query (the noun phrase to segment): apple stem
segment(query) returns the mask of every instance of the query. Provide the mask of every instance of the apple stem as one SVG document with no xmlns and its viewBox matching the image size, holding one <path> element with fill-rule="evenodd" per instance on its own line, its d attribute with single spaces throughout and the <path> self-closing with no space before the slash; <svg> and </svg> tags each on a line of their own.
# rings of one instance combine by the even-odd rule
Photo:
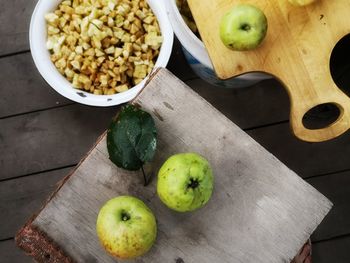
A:
<svg viewBox="0 0 350 263">
<path fill-rule="evenodd" d="M 145 173 L 144 168 L 142 165 L 141 168 L 143 174 L 144 182 L 144 186 L 147 186 L 149 182 L 148 181 Z"/>
</svg>

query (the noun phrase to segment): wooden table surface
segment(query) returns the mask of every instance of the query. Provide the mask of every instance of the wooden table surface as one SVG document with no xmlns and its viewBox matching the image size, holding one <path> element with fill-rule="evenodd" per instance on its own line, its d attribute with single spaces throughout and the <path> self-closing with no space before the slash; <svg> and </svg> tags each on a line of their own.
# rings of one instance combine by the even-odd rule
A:
<svg viewBox="0 0 350 263">
<path fill-rule="evenodd" d="M 80 105 L 70 101 L 59 95 L 44 82 L 33 64 L 29 50 L 28 39 L 29 22 L 36 0 L 14 0 L 10 1 L 0 0 L 0 187 L 0 261 L 5 263 L 32 262 L 14 245 L 14 235 L 32 214 L 38 210 L 59 181 L 74 167 L 105 129 L 118 108 L 97 108 Z M 266 80 L 246 89 L 234 90 L 216 88 L 199 79 L 191 70 L 185 61 L 178 42 L 176 42 L 168 69 L 184 81 L 288 166 L 330 199 L 335 204 L 332 210 L 313 236 L 313 258 L 315 263 L 327 263 L 331 262 L 344 263 L 350 262 L 350 202 L 350 132 L 332 141 L 321 143 L 307 143 L 299 141 L 291 134 L 289 126 L 289 103 L 287 94 L 281 85 L 275 80 Z M 337 82 L 343 87 L 350 86 L 349 66 L 343 62 L 350 61 L 346 51 L 335 64 Z M 329 107 L 324 107 L 317 112 L 306 117 L 309 124 L 316 124 L 335 115 Z"/>
</svg>

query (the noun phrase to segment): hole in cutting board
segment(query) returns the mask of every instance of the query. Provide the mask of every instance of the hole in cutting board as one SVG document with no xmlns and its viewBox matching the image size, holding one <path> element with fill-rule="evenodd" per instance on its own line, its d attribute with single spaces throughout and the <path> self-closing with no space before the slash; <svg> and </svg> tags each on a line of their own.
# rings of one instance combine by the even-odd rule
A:
<svg viewBox="0 0 350 263">
<path fill-rule="evenodd" d="M 318 105 L 311 109 L 306 113 L 305 114 L 303 118 L 303 124 L 307 129 L 311 129 L 311 130 L 324 128 L 330 125 L 335 122 L 338 118 L 340 114 L 340 111 L 338 107 L 334 104 L 330 103 L 324 103 L 326 104 L 322 104 Z"/>
<path fill-rule="evenodd" d="M 345 93 L 350 97 L 350 34 L 348 34 L 338 41 L 338 42 L 333 49 L 330 60 L 330 70 L 333 80 L 338 87 Z"/>
</svg>

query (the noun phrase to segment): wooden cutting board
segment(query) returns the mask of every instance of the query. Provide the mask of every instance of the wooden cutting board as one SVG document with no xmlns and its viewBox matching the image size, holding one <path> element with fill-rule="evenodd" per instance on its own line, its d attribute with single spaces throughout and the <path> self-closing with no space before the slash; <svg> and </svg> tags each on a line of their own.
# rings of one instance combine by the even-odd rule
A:
<svg viewBox="0 0 350 263">
<path fill-rule="evenodd" d="M 348 18 L 350 11 L 350 0 L 317 0 L 314 4 L 304 7 L 297 7 L 292 5 L 286 0 L 188 0 L 195 20 L 216 72 L 220 78 L 226 79 L 249 72 L 266 72 L 278 78 L 284 85 L 290 97 L 291 103 L 291 124 L 294 134 L 302 140 L 313 142 L 325 141 L 339 136 L 350 128 L 350 99 L 337 87 L 332 78 L 329 67 L 331 52 L 338 41 L 350 32 L 350 23 Z M 229 50 L 222 43 L 219 34 L 219 26 L 222 16 L 234 6 L 240 3 L 251 4 L 260 8 L 268 18 L 268 33 L 262 45 L 255 50 L 242 52 Z M 307 129 L 302 122 L 304 114 L 314 107 L 325 103 L 333 103 L 340 109 L 340 116 L 334 123 L 322 129 Z"/>
<path fill-rule="evenodd" d="M 192 213 L 178 213 L 170 210 L 161 203 L 156 193 L 156 177 L 153 177 L 150 186 L 144 187 L 141 172 L 129 172 L 118 168 L 109 160 L 106 145 L 106 135 L 102 136 L 88 155 L 65 181 L 38 215 L 21 230 L 16 238 L 17 244 L 41 262 L 117 262 L 104 252 L 97 239 L 95 225 L 98 212 L 102 205 L 111 198 L 121 195 L 132 195 L 142 199 L 155 213 L 158 225 L 158 235 L 156 243 L 148 254 L 131 262 L 167 263 L 165 262 L 220 263 L 276 263 L 289 262 L 330 210 L 331 204 L 326 198 L 289 169 L 197 94 L 165 69 L 161 69 L 132 103 L 140 106 L 153 115 L 157 126 L 159 143 L 154 161 L 150 166 L 150 171 L 156 174 L 161 165 L 170 155 L 181 152 L 198 152 L 207 158 L 212 166 L 215 178 L 215 184 L 212 198 L 204 208 Z"/>
</svg>

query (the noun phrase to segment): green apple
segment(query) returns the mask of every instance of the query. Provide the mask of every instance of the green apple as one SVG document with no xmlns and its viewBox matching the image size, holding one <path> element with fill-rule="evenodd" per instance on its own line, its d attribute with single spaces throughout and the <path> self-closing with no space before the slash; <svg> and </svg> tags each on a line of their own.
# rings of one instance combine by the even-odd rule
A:
<svg viewBox="0 0 350 263">
<path fill-rule="evenodd" d="M 292 4 L 298 6 L 305 6 L 310 4 L 316 1 L 314 0 L 287 0 Z"/>
<path fill-rule="evenodd" d="M 220 37 L 225 46 L 233 50 L 242 51 L 254 49 L 258 47 L 264 39 L 266 35 L 267 31 L 268 25 L 267 19 L 264 13 L 258 8 L 252 5 L 246 4 L 239 4 L 230 11 L 223 16 L 220 25 Z"/>
<path fill-rule="evenodd" d="M 140 256 L 147 252 L 152 246 L 156 239 L 157 227 L 155 217 L 150 209 L 140 200 L 131 196 L 119 196 L 108 201 L 101 209 L 98 215 L 96 227 L 98 236 L 102 245 L 108 253 L 117 258 L 122 259 L 128 259 Z"/>
<path fill-rule="evenodd" d="M 157 190 L 158 195 L 163 203 L 172 209 L 181 212 L 193 211 L 204 206 L 211 197 L 213 189 L 213 177 L 212 170 L 207 160 L 201 156 L 195 153 L 180 153 L 172 156 L 163 164 L 158 173 Z"/>
</svg>

